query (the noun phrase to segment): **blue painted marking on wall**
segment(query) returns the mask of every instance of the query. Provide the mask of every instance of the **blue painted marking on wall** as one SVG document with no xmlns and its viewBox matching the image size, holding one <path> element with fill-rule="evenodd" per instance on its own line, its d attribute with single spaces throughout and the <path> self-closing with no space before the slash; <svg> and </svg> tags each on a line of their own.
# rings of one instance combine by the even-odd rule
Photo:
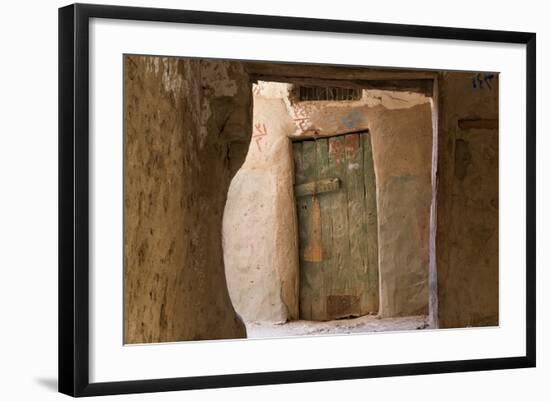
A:
<svg viewBox="0 0 550 401">
<path fill-rule="evenodd" d="M 361 111 L 355 110 L 346 115 L 341 119 L 342 123 L 349 129 L 355 128 L 361 121 L 362 115 Z"/>
</svg>

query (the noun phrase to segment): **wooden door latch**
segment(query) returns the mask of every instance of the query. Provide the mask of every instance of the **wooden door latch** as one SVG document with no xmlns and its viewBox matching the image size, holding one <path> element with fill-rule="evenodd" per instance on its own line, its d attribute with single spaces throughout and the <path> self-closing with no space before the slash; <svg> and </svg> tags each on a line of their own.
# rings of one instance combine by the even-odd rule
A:
<svg viewBox="0 0 550 401">
<path fill-rule="evenodd" d="M 326 179 L 318 180 L 296 185 L 294 187 L 295 196 L 297 197 L 318 195 L 318 194 L 335 191 L 339 189 L 341 185 L 340 178 L 328 178 Z"/>
</svg>

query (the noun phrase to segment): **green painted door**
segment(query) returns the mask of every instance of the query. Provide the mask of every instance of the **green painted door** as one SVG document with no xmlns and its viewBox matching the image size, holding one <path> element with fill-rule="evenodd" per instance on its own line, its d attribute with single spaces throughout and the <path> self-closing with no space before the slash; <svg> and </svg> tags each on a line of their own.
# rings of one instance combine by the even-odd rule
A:
<svg viewBox="0 0 550 401">
<path fill-rule="evenodd" d="M 293 150 L 295 170 L 295 191 L 299 228 L 300 260 L 300 319 L 311 320 L 330 320 L 378 312 L 378 253 L 376 187 L 370 134 L 365 132 L 293 142 Z"/>
</svg>

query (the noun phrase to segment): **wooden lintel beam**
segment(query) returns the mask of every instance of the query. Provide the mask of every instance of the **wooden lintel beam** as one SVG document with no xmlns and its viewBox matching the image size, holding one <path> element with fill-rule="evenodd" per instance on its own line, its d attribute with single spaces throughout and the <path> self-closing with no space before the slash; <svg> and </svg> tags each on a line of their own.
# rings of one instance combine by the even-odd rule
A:
<svg viewBox="0 0 550 401">
<path fill-rule="evenodd" d="M 293 134 L 287 136 L 293 142 L 308 140 L 312 140 L 333 137 L 346 135 L 351 134 L 359 134 L 369 132 L 369 129 L 365 127 L 366 128 L 335 132 L 325 133 L 321 132 L 318 130 L 308 130 L 304 132 L 297 134 Z"/>
<path fill-rule="evenodd" d="M 428 79 L 432 80 L 436 78 L 438 71 L 409 70 L 390 68 L 377 68 L 357 66 L 342 66 L 311 64 L 285 63 L 259 62 L 243 62 L 244 67 L 249 74 L 258 78 L 269 77 L 273 80 L 296 78 L 305 78 L 345 80 L 407 80 Z"/>
</svg>

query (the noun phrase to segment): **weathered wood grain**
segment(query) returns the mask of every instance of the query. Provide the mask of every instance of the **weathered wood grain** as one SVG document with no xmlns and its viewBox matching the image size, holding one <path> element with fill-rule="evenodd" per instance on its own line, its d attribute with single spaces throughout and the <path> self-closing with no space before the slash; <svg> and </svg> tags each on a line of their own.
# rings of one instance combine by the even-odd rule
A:
<svg viewBox="0 0 550 401">
<path fill-rule="evenodd" d="M 355 134 L 293 142 L 295 169 L 295 192 L 299 218 L 300 266 L 300 318 L 308 320 L 327 320 L 378 312 L 377 220 L 375 183 L 370 140 L 367 133 Z"/>
<path fill-rule="evenodd" d="M 309 290 L 310 286 L 305 275 L 306 272 L 304 268 L 304 247 L 306 246 L 308 225 L 307 224 L 307 218 L 308 198 L 304 197 L 296 199 L 298 223 L 299 233 L 298 231 L 300 249 L 299 250 L 300 274 L 299 280 L 300 282 L 300 287 L 299 312 L 300 316 L 311 316 L 311 302 L 312 298 Z M 295 184 L 299 185 L 305 181 L 302 154 L 302 142 L 296 142 L 292 144 L 293 149 Z"/>
<path fill-rule="evenodd" d="M 319 293 L 322 298 L 319 307 L 318 320 L 326 320 L 330 319 L 330 311 L 328 308 L 327 300 L 332 286 L 332 278 L 331 271 L 333 271 L 333 266 L 332 251 L 333 247 L 332 238 L 332 217 L 330 213 L 328 201 L 339 192 L 330 191 L 323 193 L 315 198 L 319 199 L 321 216 L 321 237 L 322 259 L 317 274 L 322 275 L 323 288 Z M 339 179 L 334 177 L 330 177 L 328 167 L 328 140 L 315 141 L 316 149 L 317 176 L 319 180 L 329 179 L 338 181 L 338 188 L 340 188 L 341 183 Z"/>
<path fill-rule="evenodd" d="M 321 220 L 321 230 L 323 257 L 323 268 L 329 271 L 332 267 L 332 216 L 329 209 L 330 201 L 333 196 L 335 196 L 335 192 L 327 191 L 320 198 Z M 326 177 L 329 177 L 329 170 L 328 165 L 329 161 L 328 148 L 328 140 L 316 140 L 316 153 L 318 168 L 318 176 L 320 180 L 327 179 Z M 341 186 L 341 181 L 337 178 L 331 176 L 330 180 L 336 180 L 338 183 L 338 190 Z M 330 281 L 325 284 L 330 286 Z"/>
<path fill-rule="evenodd" d="M 296 185 L 294 189 L 295 196 L 299 197 L 302 196 L 311 196 L 338 190 L 340 187 L 340 180 L 337 178 L 325 178 L 327 179 L 322 179 L 305 183 L 304 184 Z"/>
<path fill-rule="evenodd" d="M 362 221 L 366 212 L 366 207 L 364 185 L 364 179 L 363 152 L 361 146 L 360 136 L 357 133 L 345 136 L 346 171 L 348 207 L 350 253 L 348 262 L 350 267 L 349 270 L 351 284 L 349 292 L 357 297 L 358 302 L 350 304 L 350 309 L 343 312 L 352 315 L 361 315 L 367 306 L 366 302 L 368 283 L 366 257 L 367 240 L 366 235 L 366 228 Z"/>
<path fill-rule="evenodd" d="M 307 238 L 300 238 L 305 245 L 303 251 L 303 260 L 301 266 L 301 277 L 305 293 L 311 298 L 311 310 L 310 314 L 312 320 L 322 320 L 325 315 L 325 303 L 326 291 L 324 280 L 324 276 L 321 271 L 322 265 L 321 213 L 319 200 L 317 196 L 305 197 L 304 196 L 307 216 L 306 221 L 307 227 L 306 234 Z M 317 180 L 317 167 L 315 141 L 305 141 L 302 145 L 302 160 L 304 171 L 304 178 L 306 182 L 309 181 Z"/>
<path fill-rule="evenodd" d="M 342 189 L 336 193 L 336 195 L 329 200 L 328 208 L 332 216 L 333 247 L 334 263 L 333 270 L 331 271 L 332 277 L 331 295 L 349 295 L 352 284 L 349 259 L 350 252 L 349 241 L 348 203 L 347 196 L 348 184 L 346 177 L 345 136 L 329 138 L 329 174 L 339 178 L 342 182 Z"/>
</svg>

